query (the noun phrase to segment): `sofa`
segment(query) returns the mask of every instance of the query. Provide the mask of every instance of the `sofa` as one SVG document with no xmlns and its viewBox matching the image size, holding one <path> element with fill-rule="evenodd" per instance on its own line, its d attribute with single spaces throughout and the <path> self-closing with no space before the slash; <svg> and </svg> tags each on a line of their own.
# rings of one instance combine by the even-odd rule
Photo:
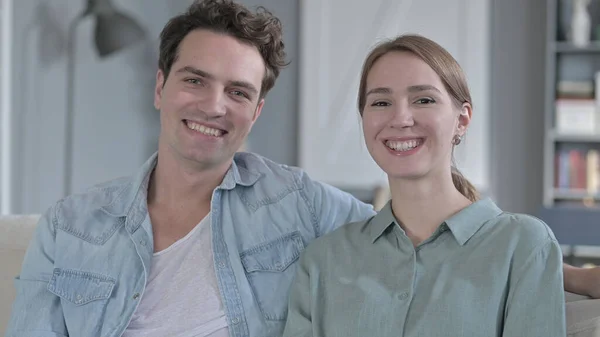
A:
<svg viewBox="0 0 600 337">
<path fill-rule="evenodd" d="M 19 273 L 24 255 L 29 241 L 33 234 L 39 215 L 15 215 L 13 216 L 0 216 L 0 334 L 5 333 L 10 315 L 11 306 L 15 296 L 14 285 L 14 277 Z M 566 293 L 566 305 L 567 337 L 600 337 L 600 299 L 594 300 L 576 294 Z"/>
</svg>

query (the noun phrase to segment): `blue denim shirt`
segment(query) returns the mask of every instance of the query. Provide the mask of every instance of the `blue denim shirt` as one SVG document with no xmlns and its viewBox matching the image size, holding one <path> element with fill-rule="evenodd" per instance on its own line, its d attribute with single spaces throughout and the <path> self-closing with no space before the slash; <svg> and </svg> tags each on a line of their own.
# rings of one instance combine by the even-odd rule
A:
<svg viewBox="0 0 600 337">
<path fill-rule="evenodd" d="M 83 194 L 73 195 L 59 201 L 42 216 L 24 260 L 21 274 L 16 279 L 17 295 L 7 333 L 8 337 L 102 336 L 111 337 L 122 335 L 143 296 L 153 253 L 153 235 L 147 207 L 147 191 L 149 176 L 156 164 L 156 153 L 143 166 L 135 176 L 116 180 L 97 186 Z M 231 335 L 237 337 L 281 336 L 287 314 L 288 295 L 300 254 L 311 241 L 343 224 L 367 219 L 375 214 L 372 207 L 335 188 L 312 180 L 301 170 L 272 162 L 255 154 L 238 153 L 219 187 L 214 190 L 211 204 L 212 236 L 215 269 Z"/>
</svg>

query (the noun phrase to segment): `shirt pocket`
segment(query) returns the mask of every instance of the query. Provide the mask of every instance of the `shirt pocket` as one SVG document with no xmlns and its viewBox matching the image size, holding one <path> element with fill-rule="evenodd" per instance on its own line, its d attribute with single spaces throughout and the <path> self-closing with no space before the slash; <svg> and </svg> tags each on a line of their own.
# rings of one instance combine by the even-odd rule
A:
<svg viewBox="0 0 600 337">
<path fill-rule="evenodd" d="M 60 298 L 66 324 L 69 331 L 79 331 L 81 335 L 91 335 L 98 332 L 102 324 L 108 300 L 111 297 L 116 281 L 108 276 L 103 275 L 86 271 L 56 268 L 47 287 L 48 290 Z"/>
<path fill-rule="evenodd" d="M 296 262 L 304 249 L 304 245 L 301 235 L 296 231 L 276 239 L 262 244 L 241 253 L 240 257 L 247 277 L 258 305 L 265 319 L 273 321 L 282 321 L 286 319 L 287 315 L 288 298 L 291 285 L 295 276 Z"/>
</svg>

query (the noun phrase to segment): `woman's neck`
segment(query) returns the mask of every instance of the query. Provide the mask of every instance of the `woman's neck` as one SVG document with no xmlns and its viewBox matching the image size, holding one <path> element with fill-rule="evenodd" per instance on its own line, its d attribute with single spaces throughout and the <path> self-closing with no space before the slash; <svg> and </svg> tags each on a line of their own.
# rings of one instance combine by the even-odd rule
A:
<svg viewBox="0 0 600 337">
<path fill-rule="evenodd" d="M 425 177 L 421 179 L 410 180 L 389 178 L 392 200 L 392 211 L 402 227 L 415 246 L 419 244 L 431 236 L 442 223 L 451 216 L 471 204 L 472 202 L 460 193 L 454 186 L 450 172 L 445 176 L 441 176 L 437 178 Z"/>
</svg>

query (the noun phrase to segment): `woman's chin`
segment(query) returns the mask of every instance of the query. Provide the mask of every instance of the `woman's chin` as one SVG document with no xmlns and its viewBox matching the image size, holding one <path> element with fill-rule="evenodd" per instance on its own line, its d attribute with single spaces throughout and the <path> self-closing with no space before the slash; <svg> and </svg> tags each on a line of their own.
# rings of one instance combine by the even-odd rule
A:
<svg viewBox="0 0 600 337">
<path fill-rule="evenodd" d="M 396 170 L 391 170 L 387 172 L 387 174 L 390 180 L 399 181 L 414 181 L 418 180 L 423 179 L 425 175 L 423 171 L 414 169 L 412 170 L 402 170 L 394 169 Z"/>
</svg>

